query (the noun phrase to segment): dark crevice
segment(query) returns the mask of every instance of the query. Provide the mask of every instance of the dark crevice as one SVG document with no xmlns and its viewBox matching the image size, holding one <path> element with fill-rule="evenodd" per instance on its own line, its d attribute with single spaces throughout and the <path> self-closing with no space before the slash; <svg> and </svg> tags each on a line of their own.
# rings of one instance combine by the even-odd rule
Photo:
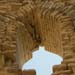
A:
<svg viewBox="0 0 75 75">
<path fill-rule="evenodd" d="M 34 40 L 39 43 L 41 43 L 41 39 L 40 35 L 36 32 L 36 28 L 35 25 L 29 24 L 31 28 L 33 31 L 34 32 L 29 32 L 33 40 Z"/>
<path fill-rule="evenodd" d="M 26 20 L 26 21 L 19 17 L 18 17 L 15 19 L 23 23 L 24 23 L 25 27 L 32 38 L 33 40 L 39 43 L 41 43 L 41 38 L 39 34 L 37 33 L 35 25 L 30 21 L 32 20 Z"/>
</svg>

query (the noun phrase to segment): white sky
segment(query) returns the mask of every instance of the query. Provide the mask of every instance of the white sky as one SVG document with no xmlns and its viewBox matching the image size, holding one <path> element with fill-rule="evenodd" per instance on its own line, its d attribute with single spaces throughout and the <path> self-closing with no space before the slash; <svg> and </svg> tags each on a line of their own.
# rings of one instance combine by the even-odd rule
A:
<svg viewBox="0 0 75 75">
<path fill-rule="evenodd" d="M 61 64 L 61 61 L 63 61 L 62 57 L 59 56 L 53 53 L 46 51 L 44 47 L 39 47 L 39 50 L 36 51 L 32 53 L 32 57 L 33 55 L 32 59 L 31 59 L 26 63 L 23 65 L 22 70 L 27 70 L 32 69 L 36 70 L 36 75 L 51 75 L 53 71 L 52 70 L 52 66 L 55 65 Z"/>
</svg>

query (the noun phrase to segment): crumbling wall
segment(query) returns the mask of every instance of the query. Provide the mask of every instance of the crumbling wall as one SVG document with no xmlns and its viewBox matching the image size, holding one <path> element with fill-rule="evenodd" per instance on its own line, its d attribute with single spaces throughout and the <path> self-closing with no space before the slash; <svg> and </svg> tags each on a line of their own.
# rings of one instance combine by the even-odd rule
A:
<svg viewBox="0 0 75 75">
<path fill-rule="evenodd" d="M 8 67 L 6 66 L 17 68 L 21 68 L 23 64 L 31 58 L 31 53 L 37 49 L 39 45 L 44 45 L 46 48 L 48 50 L 57 54 L 58 54 L 64 58 L 64 60 L 60 66 L 61 68 L 61 65 L 64 65 L 68 67 L 63 71 L 68 70 L 68 75 L 71 70 L 71 74 L 74 74 L 75 68 L 74 66 L 75 62 L 74 63 L 75 57 L 75 0 L 50 0 L 46 1 L 36 0 L 35 1 L 31 0 L 1 0 L 0 3 L 0 67 Z M 61 73 L 58 74 L 66 74 L 61 72 Z M 55 69 L 54 67 L 54 72 L 56 72 Z M 56 66 L 55 66 L 56 68 L 58 67 Z M 59 70 L 59 65 L 58 68 Z"/>
</svg>

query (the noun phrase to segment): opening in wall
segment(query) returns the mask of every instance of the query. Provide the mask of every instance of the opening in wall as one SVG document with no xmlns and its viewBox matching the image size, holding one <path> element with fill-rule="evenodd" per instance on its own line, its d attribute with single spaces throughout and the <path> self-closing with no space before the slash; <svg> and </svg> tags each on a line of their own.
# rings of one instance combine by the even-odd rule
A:
<svg viewBox="0 0 75 75">
<path fill-rule="evenodd" d="M 56 65 L 61 64 L 61 61 L 63 61 L 63 58 L 58 55 L 57 55 L 53 53 L 47 51 L 47 49 L 46 51 L 44 47 L 39 47 L 39 50 L 36 51 L 32 53 L 32 59 L 31 59 L 26 63 L 23 65 L 22 70 L 31 70 L 32 69 L 36 70 L 36 75 L 51 75 L 53 73 L 52 68 L 55 64 Z"/>
</svg>

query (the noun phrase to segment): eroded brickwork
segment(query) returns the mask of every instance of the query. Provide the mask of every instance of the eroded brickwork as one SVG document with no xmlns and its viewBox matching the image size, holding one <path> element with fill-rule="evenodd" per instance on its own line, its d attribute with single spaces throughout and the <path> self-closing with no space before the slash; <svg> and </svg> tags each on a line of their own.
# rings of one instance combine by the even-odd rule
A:
<svg viewBox="0 0 75 75">
<path fill-rule="evenodd" d="M 2 71 L 3 71 L 7 72 L 8 73 L 7 70 L 1 70 L 2 68 L 11 67 L 15 69 L 21 68 L 23 64 L 31 58 L 31 53 L 37 49 L 39 45 L 44 45 L 46 48 L 48 50 L 57 54 L 58 54 L 64 58 L 64 60 L 61 65 L 55 66 L 54 69 L 54 74 L 52 75 L 74 75 L 75 73 L 75 0 L 47 0 L 26 0 L 0 0 L 0 69 L 0 73 L 4 74 Z M 12 75 L 17 74 L 15 73 L 13 74 L 11 74 Z M 11 71 L 13 71 L 12 68 Z M 8 75 L 10 74 L 6 74 Z"/>
</svg>

